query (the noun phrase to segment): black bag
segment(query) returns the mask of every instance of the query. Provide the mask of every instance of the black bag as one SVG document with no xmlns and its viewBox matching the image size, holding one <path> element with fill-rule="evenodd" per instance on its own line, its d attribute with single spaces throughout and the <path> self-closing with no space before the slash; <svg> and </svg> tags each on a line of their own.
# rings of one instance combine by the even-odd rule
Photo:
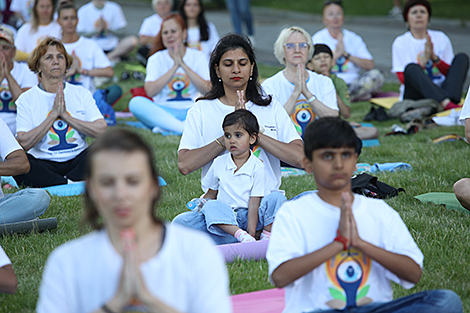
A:
<svg viewBox="0 0 470 313">
<path fill-rule="evenodd" d="M 396 196 L 401 192 L 405 192 L 404 188 L 395 188 L 385 183 L 378 181 L 377 177 L 364 173 L 362 173 L 352 178 L 351 184 L 351 188 L 354 193 L 361 194 L 367 197 L 382 199 L 388 198 Z"/>
</svg>

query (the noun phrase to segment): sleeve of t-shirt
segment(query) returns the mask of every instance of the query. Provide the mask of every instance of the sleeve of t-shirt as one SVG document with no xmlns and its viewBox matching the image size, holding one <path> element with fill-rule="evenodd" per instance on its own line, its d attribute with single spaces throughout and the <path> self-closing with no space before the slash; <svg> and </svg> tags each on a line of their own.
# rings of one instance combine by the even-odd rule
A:
<svg viewBox="0 0 470 313">
<path fill-rule="evenodd" d="M 0 152 L 2 160 L 6 160 L 4 159 L 11 153 L 17 150 L 21 150 L 22 148 L 14 137 L 6 123 L 5 123 L 3 119 L 0 118 L 0 133 L 2 134 L 0 137 Z M 1 262 L 1 257 L 0 260 Z"/>
<path fill-rule="evenodd" d="M 127 22 L 124 14 L 122 9 L 120 5 L 116 4 L 115 5 L 115 14 L 112 25 L 111 25 L 108 27 L 112 30 L 116 30 L 121 29 L 127 26 Z"/>
<path fill-rule="evenodd" d="M 221 163 L 218 157 L 213 162 L 205 176 L 202 178 L 201 183 L 202 186 L 206 186 L 206 188 L 209 188 L 213 190 L 218 190 L 219 188 L 219 180 L 217 176 L 215 174 L 215 170 Z"/>
<path fill-rule="evenodd" d="M 11 264 L 11 262 L 7 255 L 6 254 L 1 246 L 0 247 L 0 268 L 5 266 Z"/>
<path fill-rule="evenodd" d="M 112 65 L 108 58 L 102 49 L 94 42 L 93 43 L 93 58 L 94 56 L 93 64 L 93 68 L 99 68 L 97 69 L 106 68 L 112 66 Z"/>
<path fill-rule="evenodd" d="M 138 33 L 139 36 L 152 36 L 152 33 L 151 35 L 149 27 L 149 23 L 148 19 L 144 19 Z"/>
<path fill-rule="evenodd" d="M 17 0 L 12 0 L 11 4 L 10 5 L 10 11 L 15 12 L 21 13 L 21 12 L 24 8 L 21 6 L 22 2 L 23 1 Z"/>
<path fill-rule="evenodd" d="M 407 227 L 399 215 L 395 210 L 391 209 L 389 216 L 387 218 L 387 223 L 382 224 L 388 227 L 381 232 L 385 234 L 383 242 L 385 250 L 398 254 L 408 256 L 418 264 L 422 269 L 424 257 L 422 253 L 411 235 Z M 404 288 L 408 289 L 414 286 L 414 284 L 400 278 L 386 269 L 386 274 L 387 278 L 402 286 Z"/>
<path fill-rule="evenodd" d="M 25 52 L 27 49 L 26 44 L 27 46 L 27 42 L 29 39 L 28 33 L 30 29 L 30 27 L 28 23 L 27 23 L 22 26 L 19 29 L 17 33 L 17 35 L 15 39 L 15 46 L 17 50 Z"/>
<path fill-rule="evenodd" d="M 23 74 L 20 81 L 17 81 L 17 82 L 20 86 L 20 88 L 30 88 L 38 84 L 38 79 L 36 74 L 31 71 L 26 67 L 25 66 Z"/>
<path fill-rule="evenodd" d="M 350 98 L 348 87 L 344 80 L 336 76 L 334 82 L 335 87 L 336 91 L 340 98 L 346 106 L 351 107 Z"/>
<path fill-rule="evenodd" d="M 453 60 L 454 56 L 452 45 L 451 41 L 450 40 L 446 35 L 442 33 L 442 39 L 441 37 L 442 43 L 441 43 L 444 47 L 444 48 L 438 56 L 441 60 L 448 64 L 451 64 Z"/>
<path fill-rule="evenodd" d="M 91 122 L 95 121 L 99 119 L 103 119 L 103 117 L 97 106 L 95 101 L 91 93 L 91 92 L 84 88 L 83 87 L 81 91 L 82 94 L 81 98 L 83 99 L 83 103 L 85 103 L 86 117 L 85 117 L 87 122 Z"/>
<path fill-rule="evenodd" d="M 213 23 L 209 22 L 208 21 L 209 31 L 209 35 L 210 35 L 208 40 L 210 43 L 209 45 L 211 49 L 211 51 L 214 49 L 220 38 L 217 30 L 215 25 Z"/>
<path fill-rule="evenodd" d="M 350 52 L 352 55 L 360 58 L 367 59 L 372 60 L 370 59 L 374 59 L 368 50 L 366 45 L 362 38 L 358 35 L 355 35 L 353 40 L 354 47 L 354 51 Z M 346 50 L 348 50 L 347 46 L 346 48 L 345 46 Z"/>
<path fill-rule="evenodd" d="M 162 69 L 162 64 L 160 64 L 162 61 L 163 57 L 163 53 L 156 52 L 155 54 L 148 58 L 146 69 L 146 75 L 145 82 L 158 80 L 157 79 L 162 75 L 161 67 Z"/>
<path fill-rule="evenodd" d="M 185 122 L 183 133 L 180 142 L 178 150 L 179 151 L 183 149 L 190 149 L 188 150 L 199 148 L 205 144 L 202 141 L 203 137 L 202 130 L 202 123 L 201 114 L 196 108 L 197 102 L 193 107 L 189 109 Z"/>
<path fill-rule="evenodd" d="M 392 73 L 403 72 L 406 66 L 409 62 L 406 59 L 406 54 L 405 50 L 403 50 L 402 42 L 403 41 L 398 38 L 396 38 L 393 43 L 392 46 Z"/>
<path fill-rule="evenodd" d="M 331 78 L 324 76 L 324 81 L 322 91 L 323 92 L 322 103 L 329 107 L 330 108 L 338 111 L 339 110 L 337 102 L 336 91 L 335 87 L 331 79 Z"/>
<path fill-rule="evenodd" d="M 273 99 L 273 103 L 271 104 L 275 106 L 276 114 L 275 112 L 278 136 L 277 140 L 281 142 L 288 143 L 301 138 L 298 132 L 297 132 L 293 123 L 283 106 Z"/>
<path fill-rule="evenodd" d="M 207 60 L 206 54 L 199 52 L 201 53 L 197 53 L 197 57 L 193 60 L 193 64 L 189 65 L 192 70 L 198 74 L 201 78 L 205 80 L 209 80 L 210 79 L 208 58 Z"/>
<path fill-rule="evenodd" d="M 264 164 L 259 164 L 255 169 L 252 175 L 253 175 L 253 186 L 251 191 L 250 194 L 251 197 L 263 197 L 266 195 L 265 184 L 266 175 L 265 170 Z"/>
<path fill-rule="evenodd" d="M 19 96 L 15 103 L 17 107 L 17 114 L 16 118 L 17 126 L 17 132 L 28 132 L 34 128 L 32 117 L 31 107 L 28 102 L 30 97 L 29 96 L 31 89 L 30 89 Z"/>
<path fill-rule="evenodd" d="M 459 119 L 460 123 L 464 125 L 465 127 L 465 120 L 469 118 L 470 118 L 470 86 L 466 96 L 461 112 Z"/>
<path fill-rule="evenodd" d="M 77 12 L 78 18 L 79 20 L 76 28 L 77 32 L 90 32 L 94 30 L 95 21 L 90 20 L 87 15 L 86 8 L 87 7 L 81 7 Z"/>
<path fill-rule="evenodd" d="M 285 202 L 280 208 L 276 214 L 275 222 L 273 224 L 271 236 L 270 238 L 266 256 L 269 267 L 269 276 L 271 276 L 274 270 L 287 261 L 304 255 L 304 251 L 302 247 L 303 237 L 302 233 L 303 231 L 295 219 L 293 219 L 290 213 L 291 208 L 291 203 Z"/>
</svg>

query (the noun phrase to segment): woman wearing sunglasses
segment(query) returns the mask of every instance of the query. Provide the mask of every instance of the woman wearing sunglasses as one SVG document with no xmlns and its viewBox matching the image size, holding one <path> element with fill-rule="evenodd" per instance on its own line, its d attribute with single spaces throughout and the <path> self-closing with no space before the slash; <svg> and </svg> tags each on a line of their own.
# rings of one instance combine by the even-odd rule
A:
<svg viewBox="0 0 470 313">
<path fill-rule="evenodd" d="M 306 69 L 306 64 L 312 57 L 314 50 L 312 43 L 310 34 L 302 28 L 293 26 L 283 29 L 280 34 L 274 45 L 274 53 L 276 57 L 281 64 L 285 65 L 286 68 L 264 81 L 262 86 L 266 93 L 272 95 L 282 104 L 293 121 L 298 132 L 302 137 L 305 127 L 317 117 L 335 116 L 339 116 L 339 111 L 336 98 L 336 92 L 331 79 L 325 76 L 317 74 Z"/>
</svg>

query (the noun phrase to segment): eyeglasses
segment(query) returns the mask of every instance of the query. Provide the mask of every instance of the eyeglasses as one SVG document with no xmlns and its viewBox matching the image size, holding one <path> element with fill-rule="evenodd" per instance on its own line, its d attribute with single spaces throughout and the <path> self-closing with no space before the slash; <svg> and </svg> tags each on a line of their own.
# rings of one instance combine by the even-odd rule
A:
<svg viewBox="0 0 470 313">
<path fill-rule="evenodd" d="M 297 47 L 301 50 L 308 49 L 309 45 L 307 42 L 303 42 L 299 43 L 286 43 L 285 46 L 287 50 L 293 50 Z"/>
</svg>

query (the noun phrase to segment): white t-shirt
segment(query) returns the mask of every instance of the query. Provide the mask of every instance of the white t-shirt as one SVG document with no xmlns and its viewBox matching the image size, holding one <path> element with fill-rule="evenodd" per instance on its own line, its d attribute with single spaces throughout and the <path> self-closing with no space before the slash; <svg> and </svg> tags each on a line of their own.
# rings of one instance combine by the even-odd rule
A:
<svg viewBox="0 0 470 313">
<path fill-rule="evenodd" d="M 372 60 L 373 58 L 367 48 L 366 44 L 360 36 L 353 32 L 343 28 L 343 42 L 346 52 L 353 56 L 365 59 Z M 346 59 L 344 56 L 337 59 L 335 66 L 332 68 L 332 72 L 345 81 L 349 85 L 359 76 L 362 69 L 351 61 Z M 333 51 L 335 51 L 338 40 L 332 37 L 327 29 L 325 28 L 312 35 L 313 44 L 326 44 Z"/>
<path fill-rule="evenodd" d="M 42 140 L 33 147 L 28 152 L 36 158 L 59 162 L 64 162 L 74 158 L 85 149 L 87 148 L 86 136 L 80 133 L 62 120 L 57 119 Z M 17 132 L 27 132 L 39 126 L 51 112 L 56 95 L 55 93 L 49 93 L 36 86 L 21 94 L 16 102 L 17 106 Z M 64 95 L 67 112 L 73 117 L 80 120 L 90 122 L 103 118 L 90 92 L 85 88 L 66 83 L 64 90 Z"/>
<path fill-rule="evenodd" d="M 188 112 L 183 133 L 178 150 L 187 149 L 196 149 L 207 145 L 224 134 L 222 127 L 223 120 L 226 115 L 234 111 L 234 107 L 226 105 L 217 99 L 213 100 L 198 100 Z M 250 101 L 246 103 L 246 109 L 250 111 L 257 117 L 259 125 L 265 129 L 264 134 L 281 142 L 286 143 L 301 139 L 294 127 L 290 118 L 285 110 L 274 98 L 270 105 L 266 106 L 260 106 L 255 104 Z M 266 193 L 278 191 L 281 183 L 281 173 L 280 160 L 266 151 L 257 144 L 252 150 L 254 155 L 258 157 L 264 163 L 266 174 Z M 203 179 L 207 172 L 213 161 L 212 161 L 202 167 L 201 178 Z M 202 184 L 202 189 L 207 192 L 207 186 Z M 223 153 L 230 153 L 227 150 Z"/>
<path fill-rule="evenodd" d="M 0 117 L 0 133 L 2 134 L 0 137 L 0 155 L 2 159 L 1 161 L 4 161 L 7 156 L 11 153 L 17 150 L 21 150 L 22 148 L 21 147 L 13 135 L 4 121 Z M 4 195 L 2 190 L 0 187 L 0 199 L 4 197 Z M 2 267 L 1 262 L 1 255 L 0 258 L 0 267 Z M 1 181 L 1 176 L 0 179 Z"/>
<path fill-rule="evenodd" d="M 32 32 L 30 23 L 24 24 L 18 31 L 17 35 L 15 39 L 15 45 L 18 50 L 27 53 L 31 53 L 42 40 L 47 37 L 50 36 L 60 39 L 62 38 L 62 30 L 60 25 L 55 21 L 53 21 L 47 25 L 39 25 L 36 32 Z"/>
<path fill-rule="evenodd" d="M 368 302 L 387 302 L 393 300 L 393 293 L 390 280 L 409 290 L 414 284 L 401 279 L 378 263 L 374 261 L 357 249 L 350 249 L 350 254 L 343 251 L 305 275 L 285 287 L 285 297 L 286 305 L 283 312 L 307 312 L 320 309 L 345 308 L 347 299 L 351 299 L 359 305 Z M 267 252 L 267 258 L 269 265 L 269 275 L 284 262 L 318 250 L 332 242 L 335 237 L 340 218 L 340 209 L 323 201 L 316 192 L 311 192 L 290 201 L 285 202 L 277 212 Z M 352 207 L 359 235 L 364 240 L 376 246 L 391 252 L 407 256 L 414 260 L 421 268 L 423 263 L 423 255 L 397 212 L 381 200 L 367 198 L 361 195 L 354 195 L 354 201 Z"/>
<path fill-rule="evenodd" d="M 113 66 L 102 49 L 98 46 L 94 40 L 81 36 L 79 40 L 73 43 L 64 43 L 67 53 L 71 55 L 74 51 L 78 58 L 82 69 L 88 70 L 104 68 Z M 67 82 L 76 85 L 80 85 L 89 90 L 93 94 L 95 88 L 92 77 L 84 75 L 78 73 L 67 78 Z"/>
<path fill-rule="evenodd" d="M 469 118 L 470 118 L 470 88 L 469 86 L 469 90 L 467 93 L 462 109 L 460 115 L 459 120 L 465 127 L 465 120 Z"/>
<path fill-rule="evenodd" d="M 127 22 L 123 12 L 119 4 L 110 1 L 106 1 L 103 8 L 101 9 L 96 8 L 92 2 L 90 2 L 82 6 L 77 12 L 79 20 L 77 27 L 77 32 L 89 33 L 95 31 L 100 17 L 104 19 L 107 24 L 106 29 L 114 31 L 121 29 L 127 26 Z M 91 38 L 105 51 L 109 51 L 114 49 L 119 44 L 119 37 L 106 31 L 103 33 L 95 35 Z"/>
<path fill-rule="evenodd" d="M 217 199 L 232 208 L 248 208 L 249 201 L 250 197 L 263 197 L 265 194 L 265 179 L 266 175 L 263 163 L 250 151 L 250 158 L 242 165 L 238 171 L 234 172 L 237 168 L 230 153 L 223 154 L 215 159 L 212 164 L 207 173 L 202 180 L 202 184 L 213 190 L 218 190 Z"/>
<path fill-rule="evenodd" d="M 0 247 L 0 268 L 6 266 L 6 265 L 10 265 L 11 263 L 10 259 L 8 257 L 1 246 Z"/>
<path fill-rule="evenodd" d="M 209 237 L 202 233 L 179 225 L 167 224 L 164 242 L 160 250 L 156 255 L 139 266 L 143 281 L 150 293 L 168 305 L 181 312 L 193 313 L 208 312 L 231 312 L 228 275 L 222 256 Z M 115 295 L 119 288 L 123 262 L 123 258 L 114 248 L 105 230 L 93 232 L 64 244 L 52 252 L 46 264 L 40 288 L 37 313 L 70 312 L 91 312 L 98 309 Z"/>
<path fill-rule="evenodd" d="M 161 27 L 162 19 L 157 13 L 156 13 L 151 16 L 144 19 L 138 34 L 141 35 L 151 37 L 155 37 L 158 33 L 159 32 Z"/>
<path fill-rule="evenodd" d="M 194 104 L 194 100 L 200 95 L 195 85 L 190 80 L 188 76 L 180 66 L 176 71 L 172 78 L 158 94 L 153 97 L 154 102 L 167 107 L 179 109 L 188 109 Z M 174 61 L 169 54 L 167 49 L 154 53 L 148 60 L 147 65 L 147 70 L 145 82 L 156 80 L 169 71 L 173 67 Z M 197 74 L 204 80 L 209 80 L 209 67 L 207 58 L 202 52 L 188 48 L 182 60 Z"/>
<path fill-rule="evenodd" d="M 309 75 L 307 82 L 307 86 L 311 93 L 315 95 L 318 100 L 330 108 L 339 111 L 337 103 L 336 92 L 333 82 L 329 77 L 315 73 L 311 71 L 307 71 Z M 287 79 L 282 71 L 280 71 L 272 77 L 266 79 L 262 84 L 262 86 L 266 93 L 271 95 L 279 101 L 283 105 L 285 104 L 294 91 L 295 85 L 289 81 Z M 298 132 L 302 136 L 307 126 L 316 119 L 316 114 L 313 110 L 310 104 L 306 101 L 307 99 L 301 94 L 297 101 L 293 111 L 290 116 Z"/>
<path fill-rule="evenodd" d="M 1 106 L 0 112 L 0 116 L 7 124 L 13 134 L 16 134 L 16 107 L 15 102 L 11 101 L 12 97 L 7 79 L 6 78 L 1 82 L 0 91 L 0 102 Z M 21 63 L 14 61 L 13 63 L 13 67 L 10 73 L 15 80 L 21 88 L 30 88 L 38 84 L 37 75 L 30 71 L 26 63 Z"/>
<path fill-rule="evenodd" d="M 10 7 L 11 12 L 17 12 L 21 14 L 25 19 L 26 22 L 29 22 L 31 18 L 31 13 L 33 8 L 34 2 L 34 0 L 12 0 Z M 23 22 L 19 19 L 17 23 L 17 27 L 21 26 Z"/>
<path fill-rule="evenodd" d="M 418 39 L 414 38 L 410 31 L 398 36 L 394 41 L 392 45 L 392 73 L 404 72 L 406 66 L 411 63 L 415 63 L 418 64 L 419 59 L 423 57 L 424 55 L 426 39 Z M 433 43 L 434 52 L 441 60 L 450 65 L 454 57 L 452 45 L 449 38 L 441 31 L 427 30 Z M 439 70 L 432 60 L 428 60 L 424 72 L 430 77 L 434 84 L 441 86 L 445 79 L 445 77 Z M 400 98 L 402 98 L 404 91 L 404 86 L 403 83 L 400 87 L 401 94 Z"/>
<path fill-rule="evenodd" d="M 220 38 L 218 34 L 217 30 L 215 26 L 212 22 L 207 22 L 209 29 L 209 37 L 207 41 L 200 41 L 200 30 L 199 26 L 190 28 L 187 29 L 187 43 L 190 48 L 196 49 L 205 53 L 208 59 L 210 59 L 210 56 L 213 50 Z"/>
</svg>

